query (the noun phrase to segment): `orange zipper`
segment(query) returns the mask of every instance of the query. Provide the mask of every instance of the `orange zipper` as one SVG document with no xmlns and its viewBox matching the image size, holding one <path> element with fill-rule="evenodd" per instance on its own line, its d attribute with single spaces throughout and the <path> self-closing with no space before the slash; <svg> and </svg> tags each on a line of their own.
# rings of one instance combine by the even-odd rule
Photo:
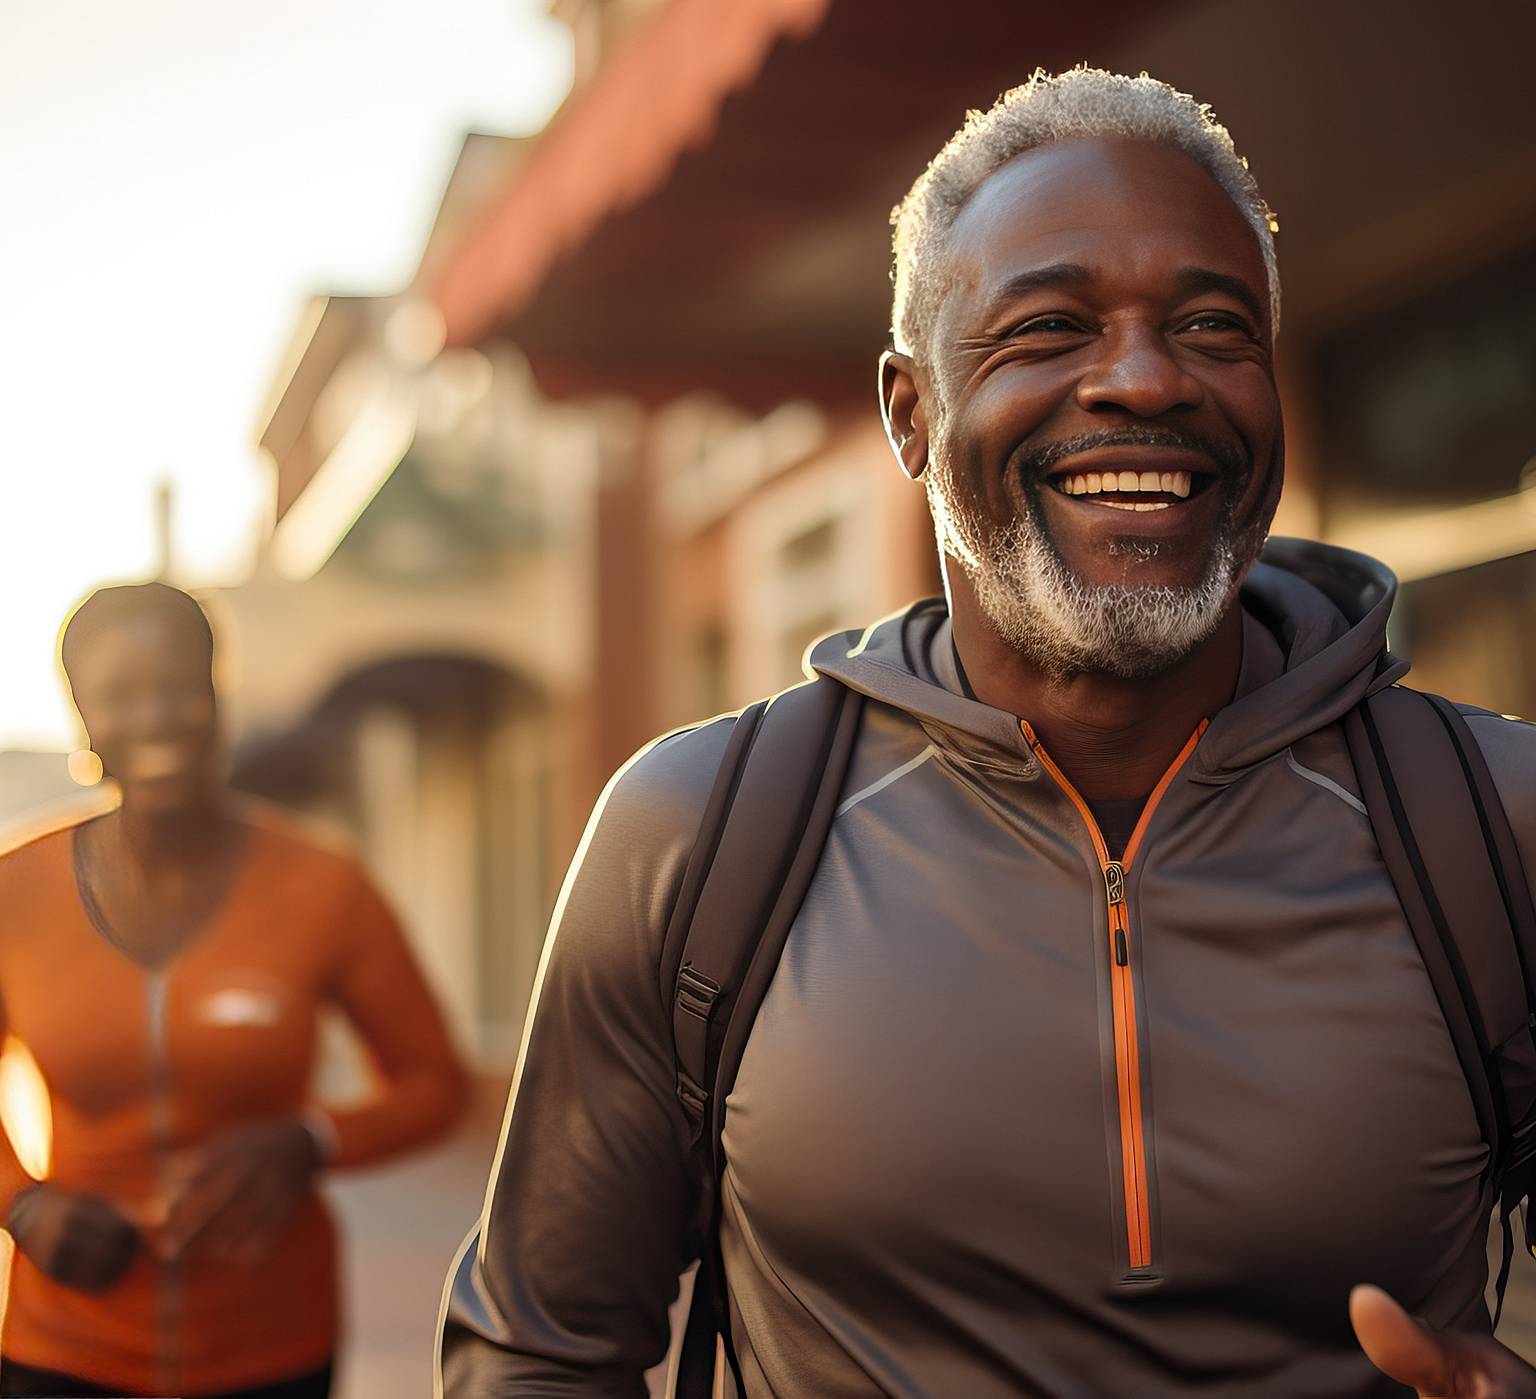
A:
<svg viewBox="0 0 1536 1399">
<path fill-rule="evenodd" d="M 1145 804 L 1120 861 L 1111 860 L 1104 837 L 1086 802 L 1046 752 L 1029 724 L 1021 719 L 1021 728 L 1030 748 L 1077 809 L 1089 833 L 1101 868 L 1107 913 L 1111 978 L 1111 998 L 1123 1183 L 1129 1262 L 1131 1269 L 1149 1269 L 1152 1259 L 1147 1160 L 1144 1136 L 1135 992 L 1131 961 L 1130 922 L 1124 882 L 1153 813 L 1172 780 L 1192 752 L 1209 723 L 1203 720 L 1158 782 Z"/>
</svg>

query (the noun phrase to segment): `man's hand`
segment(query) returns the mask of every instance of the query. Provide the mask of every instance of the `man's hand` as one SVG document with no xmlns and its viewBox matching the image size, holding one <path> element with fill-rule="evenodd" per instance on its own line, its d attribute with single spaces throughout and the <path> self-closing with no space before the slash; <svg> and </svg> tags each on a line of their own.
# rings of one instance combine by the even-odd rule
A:
<svg viewBox="0 0 1536 1399">
<path fill-rule="evenodd" d="M 296 1119 L 281 1119 L 236 1127 L 186 1157 L 177 1169 L 165 1225 L 153 1235 L 156 1249 L 165 1258 L 178 1258 L 194 1247 L 217 1259 L 249 1267 L 261 1261 L 294 1215 L 321 1161 L 313 1135 Z"/>
<path fill-rule="evenodd" d="M 5 1224 L 19 1250 L 44 1274 L 63 1285 L 85 1291 L 100 1292 L 112 1286 L 129 1267 L 141 1246 L 141 1238 L 134 1226 L 107 1201 L 42 1183 L 25 1189 L 14 1201 Z"/>
<path fill-rule="evenodd" d="M 1491 1337 L 1472 1333 L 1436 1330 L 1411 1317 L 1384 1291 L 1368 1284 L 1353 1287 L 1349 1301 L 1351 1321 L 1363 1351 L 1376 1367 L 1391 1378 L 1417 1390 L 1420 1399 L 1521 1399 L 1536 1395 L 1536 1370 Z"/>
</svg>

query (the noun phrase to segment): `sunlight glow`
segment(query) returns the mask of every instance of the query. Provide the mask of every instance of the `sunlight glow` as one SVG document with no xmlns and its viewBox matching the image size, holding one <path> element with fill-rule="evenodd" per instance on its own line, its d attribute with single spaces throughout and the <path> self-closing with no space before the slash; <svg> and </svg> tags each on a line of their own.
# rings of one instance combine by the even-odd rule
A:
<svg viewBox="0 0 1536 1399">
<path fill-rule="evenodd" d="M 361 407 L 302 495 L 280 523 L 273 536 L 271 558 L 280 575 L 296 581 L 313 576 L 326 561 L 402 459 L 412 442 L 416 420 L 414 396 L 399 384 L 385 380 Z"/>
<path fill-rule="evenodd" d="M 35 1180 L 45 1179 L 51 1170 L 52 1116 L 46 1084 L 33 1056 L 18 1039 L 7 1037 L 0 1055 L 0 1122 L 23 1169 Z"/>
<path fill-rule="evenodd" d="M 1340 521 L 1328 534 L 1329 542 L 1391 561 L 1393 572 L 1402 584 L 1472 567 L 1536 550 L 1536 488 L 1527 483 L 1515 493 L 1458 505 L 1395 513 L 1378 509 L 1361 513 L 1357 519 Z"/>
<path fill-rule="evenodd" d="M 410 281 L 465 129 L 528 135 L 545 122 L 571 83 L 570 35 L 534 0 L 451 0 L 425 8 L 414 0 L 272 0 L 258 8 L 209 5 L 202 0 L 149 0 L 128 7 L 101 0 L 10 0 L 0 25 L 0 186 L 6 190 L 0 261 L 12 271 L 0 310 L 0 379 L 7 405 L 7 460 L 0 468 L 0 650 L 6 682 L 0 701 L 0 746 L 69 747 L 75 732 L 53 668 L 57 629 L 68 607 L 97 582 L 149 574 L 157 563 L 154 486 L 163 477 L 175 486 L 172 579 L 196 585 L 239 581 L 273 509 L 271 475 L 251 445 L 260 410 L 311 293 L 396 294 Z"/>
</svg>

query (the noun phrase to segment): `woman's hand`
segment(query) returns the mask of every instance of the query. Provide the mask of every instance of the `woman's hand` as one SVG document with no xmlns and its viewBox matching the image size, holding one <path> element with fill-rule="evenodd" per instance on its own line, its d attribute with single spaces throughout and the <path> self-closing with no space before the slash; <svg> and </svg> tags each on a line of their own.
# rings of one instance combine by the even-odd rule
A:
<svg viewBox="0 0 1536 1399">
<path fill-rule="evenodd" d="M 1377 1368 L 1392 1378 L 1416 1390 L 1421 1399 L 1525 1399 L 1536 1394 L 1536 1370 L 1490 1336 L 1466 1332 L 1438 1331 L 1409 1316 L 1384 1290 L 1363 1284 L 1352 1289 L 1349 1302 L 1351 1320 L 1362 1349 Z"/>
<path fill-rule="evenodd" d="M 130 1266 L 142 1243 L 138 1230 L 109 1203 L 98 1197 L 71 1192 L 42 1182 L 23 1191 L 13 1202 L 5 1224 L 19 1250 L 41 1271 L 55 1281 L 78 1290 L 100 1292 L 112 1286 Z"/>
<path fill-rule="evenodd" d="M 315 1138 L 299 1120 L 286 1118 L 235 1127 L 184 1157 L 172 1187 L 167 1220 L 155 1236 L 155 1249 L 167 1258 L 176 1258 L 195 1248 L 221 1260 L 248 1267 L 260 1262 L 292 1219 L 321 1161 Z"/>
</svg>

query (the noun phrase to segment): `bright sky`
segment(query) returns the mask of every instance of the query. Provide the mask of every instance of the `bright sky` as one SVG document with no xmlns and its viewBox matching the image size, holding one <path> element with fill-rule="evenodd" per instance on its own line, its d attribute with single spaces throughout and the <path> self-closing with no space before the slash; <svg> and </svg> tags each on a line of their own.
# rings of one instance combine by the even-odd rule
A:
<svg viewBox="0 0 1536 1399">
<path fill-rule="evenodd" d="M 7 0 L 0 12 L 0 393 L 6 421 L 0 472 L 0 747 L 71 747 L 75 732 L 53 668 L 57 627 L 71 604 L 94 583 L 146 574 L 155 562 L 153 495 L 158 478 L 175 482 L 178 576 L 192 583 L 239 581 L 270 508 L 270 482 L 253 449 L 253 426 L 306 296 L 313 291 L 390 293 L 410 279 L 464 129 L 526 134 L 543 124 L 570 83 L 569 37 L 536 0 L 279 0 L 240 6 L 191 0 Z"/>
</svg>

